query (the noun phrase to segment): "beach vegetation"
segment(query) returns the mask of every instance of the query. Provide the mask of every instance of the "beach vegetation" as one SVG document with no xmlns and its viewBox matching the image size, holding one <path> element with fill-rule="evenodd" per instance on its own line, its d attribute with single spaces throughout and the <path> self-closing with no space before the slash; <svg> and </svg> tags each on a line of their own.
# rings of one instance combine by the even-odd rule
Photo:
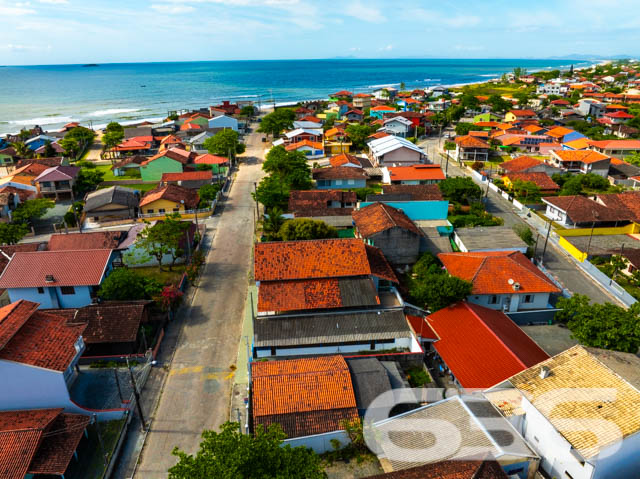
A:
<svg viewBox="0 0 640 479">
<path fill-rule="evenodd" d="M 15 150 L 18 157 L 25 158 L 32 156 L 33 152 L 29 148 L 23 141 L 19 141 L 11 143 L 11 147 Z"/>
<path fill-rule="evenodd" d="M 512 108 L 512 103 L 505 99 L 501 96 L 497 94 L 492 94 L 487 101 L 487 104 L 490 105 L 493 112 L 506 112 Z"/>
<path fill-rule="evenodd" d="M 66 156 L 75 159 L 79 157 L 92 143 L 95 137 L 95 133 L 93 130 L 79 126 L 73 128 L 67 132 L 64 138 L 59 143 L 64 150 Z"/>
<path fill-rule="evenodd" d="M 477 97 L 471 94 L 465 93 L 460 97 L 460 103 L 464 108 L 472 110 L 476 110 L 480 107 L 480 102 Z"/>
<path fill-rule="evenodd" d="M 263 235 L 265 241 L 280 241 L 280 229 L 286 220 L 283 215 L 283 210 L 278 207 L 274 207 L 268 214 L 263 217 L 262 224 Z"/>
<path fill-rule="evenodd" d="M 258 131 L 263 133 L 270 134 L 275 138 L 280 135 L 283 130 L 291 128 L 295 119 L 295 114 L 293 109 L 287 108 L 279 108 L 263 117 L 259 127 Z"/>
<path fill-rule="evenodd" d="M 346 133 L 352 142 L 353 146 L 357 149 L 361 150 L 365 148 L 367 138 L 377 130 L 377 126 L 373 125 L 361 124 L 351 124 L 346 127 Z"/>
<path fill-rule="evenodd" d="M 104 151 L 109 151 L 118 145 L 123 141 L 124 137 L 124 127 L 116 122 L 110 122 L 105 129 L 102 139 L 103 147 Z"/>
<path fill-rule="evenodd" d="M 312 185 L 311 174 L 311 169 L 304 154 L 296 151 L 287 152 L 283 145 L 273 147 L 267 154 L 262 169 L 268 174 L 259 183 L 252 197 L 265 206 L 266 210 L 270 211 L 274 208 L 286 209 L 290 190 L 303 190 L 310 189 Z"/>
<path fill-rule="evenodd" d="M 169 469 L 169 479 L 202 479 L 213 478 L 228 479 L 241 477 L 247 479 L 278 478 L 303 479 L 326 479 L 326 474 L 323 469 L 320 457 L 312 449 L 301 446 L 293 447 L 282 444 L 286 436 L 279 424 L 272 424 L 267 428 L 259 425 L 253 434 L 243 434 L 238 423 L 227 422 L 221 426 L 220 432 L 209 430 L 203 431 L 199 449 L 194 456 L 176 448 L 171 453 L 179 458 L 178 463 Z"/>
</svg>

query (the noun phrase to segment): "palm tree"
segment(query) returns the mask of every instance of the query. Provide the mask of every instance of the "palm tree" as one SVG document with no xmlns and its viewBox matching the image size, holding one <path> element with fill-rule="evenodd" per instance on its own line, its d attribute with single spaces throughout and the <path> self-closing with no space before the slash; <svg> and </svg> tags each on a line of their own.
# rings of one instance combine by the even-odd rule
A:
<svg viewBox="0 0 640 479">
<path fill-rule="evenodd" d="M 264 220 L 262 221 L 263 231 L 267 240 L 270 241 L 276 241 L 280 239 L 279 235 L 279 231 L 285 220 L 282 215 L 283 211 L 279 208 L 275 207 L 271 211 L 268 216 L 266 214 Z"/>
<path fill-rule="evenodd" d="M 24 158 L 26 157 L 30 157 L 32 153 L 32 152 L 29 148 L 24 142 L 20 141 L 11 144 L 11 146 L 16 152 L 17 156 Z"/>
</svg>

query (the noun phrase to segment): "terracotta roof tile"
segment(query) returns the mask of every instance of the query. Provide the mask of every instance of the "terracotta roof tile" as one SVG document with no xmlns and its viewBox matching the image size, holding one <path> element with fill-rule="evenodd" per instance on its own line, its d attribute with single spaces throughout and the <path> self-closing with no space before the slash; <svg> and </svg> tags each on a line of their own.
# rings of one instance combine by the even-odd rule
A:
<svg viewBox="0 0 640 479">
<path fill-rule="evenodd" d="M 443 199 L 441 191 L 437 184 L 419 185 L 382 185 L 383 194 L 392 195 L 400 195 L 405 194 L 411 196 L 411 201 L 442 201 Z"/>
<path fill-rule="evenodd" d="M 390 174 L 390 180 L 393 181 L 420 180 L 418 181 L 439 180 L 444 180 L 445 178 L 444 173 L 439 165 L 424 164 L 426 165 L 416 165 L 406 166 L 388 167 Z"/>
<path fill-rule="evenodd" d="M 534 111 L 529 109 L 518 109 L 514 110 L 510 110 L 509 112 L 517 117 L 535 117 L 536 115 Z"/>
<path fill-rule="evenodd" d="M 513 182 L 519 180 L 525 182 L 531 182 L 537 185 L 541 190 L 545 191 L 560 190 L 560 187 L 554 182 L 550 176 L 545 173 L 541 172 L 537 172 L 523 173 L 516 172 L 514 173 L 507 173 L 506 176 Z"/>
<path fill-rule="evenodd" d="M 503 312 L 490 309 L 466 302 L 460 302 L 435 312 L 426 318 L 439 339 L 433 343 L 435 349 L 453 373 L 462 386 L 466 388 L 489 388 L 530 367 L 550 357 L 507 316 Z"/>
<path fill-rule="evenodd" d="M 358 418 L 354 392 L 348 367 L 342 356 L 328 356 L 324 357 L 298 359 L 283 361 L 252 362 L 252 410 L 254 425 L 267 425 L 274 422 L 280 422 L 289 437 L 295 437 L 332 431 L 341 429 L 341 420 L 352 420 Z"/>
<path fill-rule="evenodd" d="M 585 164 L 589 164 L 609 159 L 610 157 L 601 153 L 591 150 L 558 150 L 553 152 L 553 155 L 558 158 L 562 162 L 579 162 Z"/>
<path fill-rule="evenodd" d="M 29 288 L 53 286 L 91 286 L 100 284 L 105 270 L 111 255 L 111 250 L 103 249 L 99 250 L 76 250 L 54 251 L 16 252 L 0 277 L 0 288 Z M 47 275 L 53 275 L 53 281 L 47 281 Z"/>
<path fill-rule="evenodd" d="M 20 329 L 29 319 L 38 308 L 39 304 L 30 301 L 20 300 L 0 308 L 0 349 L 2 349 L 15 335 Z"/>
<path fill-rule="evenodd" d="M 194 161 L 195 164 L 225 164 L 229 162 L 228 158 L 220 156 L 213 155 L 209 153 L 197 156 Z"/>
<path fill-rule="evenodd" d="M 53 234 L 50 238 L 47 247 L 48 251 L 71 250 L 75 250 L 116 249 L 122 240 L 126 237 L 126 233 L 122 231 L 101 231 L 97 232 L 64 234 Z"/>
<path fill-rule="evenodd" d="M 254 263 L 255 277 L 256 281 L 273 281 L 330 278 L 376 275 L 397 282 L 395 274 L 382 254 L 378 249 L 364 244 L 360 239 L 338 239 L 261 243 L 255 245 Z"/>
<path fill-rule="evenodd" d="M 366 179 L 369 177 L 363 169 L 351 167 L 340 166 L 338 167 L 317 168 L 312 170 L 313 179 Z"/>
<path fill-rule="evenodd" d="M 363 166 L 362 165 L 358 157 L 345 153 L 340 154 L 330 158 L 329 161 L 332 167 L 339 167 L 349 163 L 359 166 Z"/>
<path fill-rule="evenodd" d="M 474 148 L 489 149 L 490 147 L 488 143 L 476 137 L 471 136 L 467 135 L 465 136 L 459 136 L 455 138 L 455 143 L 459 145 L 462 148 Z"/>
<path fill-rule="evenodd" d="M 357 201 L 357 196 L 355 192 L 349 192 L 338 190 L 295 190 L 290 192 L 288 210 L 298 217 L 331 216 L 347 216 L 351 214 Z M 332 202 L 337 202 L 341 204 L 351 203 L 352 207 L 337 208 L 327 206 Z"/>
<path fill-rule="evenodd" d="M 199 197 L 197 191 L 179 186 L 174 184 L 170 184 L 161 186 L 147 192 L 140 201 L 140 207 L 151 203 L 160 199 L 162 199 L 176 203 L 180 203 L 184 200 L 184 205 L 186 209 L 191 209 L 196 208 L 199 202 Z"/>
<path fill-rule="evenodd" d="M 527 156 L 521 156 L 514 159 L 501 163 L 500 166 L 503 170 L 510 172 L 520 172 L 528 169 L 543 164 L 540 160 Z"/>
<path fill-rule="evenodd" d="M 371 476 L 365 479 L 508 479 L 508 477 L 498 462 L 494 460 L 470 460 L 447 460 L 392 472 L 375 476 Z"/>
<path fill-rule="evenodd" d="M 284 148 L 288 151 L 293 151 L 306 146 L 312 148 L 316 150 L 323 150 L 323 143 L 319 142 L 314 142 L 306 139 L 299 142 L 290 144 Z"/>
<path fill-rule="evenodd" d="M 187 164 L 192 156 L 191 153 L 179 147 L 172 147 L 161 152 L 153 156 L 141 164 L 144 166 L 151 162 L 163 157 L 167 157 L 183 164 Z"/>
<path fill-rule="evenodd" d="M 212 180 L 212 170 L 204 170 L 202 171 L 187 171 L 180 173 L 163 173 L 161 180 L 162 182 L 183 181 L 189 181 Z"/>
<path fill-rule="evenodd" d="M 17 252 L 29 252 L 40 251 L 46 249 L 46 243 L 23 243 L 21 244 L 0 246 L 0 275 L 4 270 L 9 263 L 9 259 Z"/>
<path fill-rule="evenodd" d="M 55 314 L 36 311 L 32 315 L 0 351 L 0 359 L 17 362 L 52 370 L 65 371 L 77 353 L 75 344 L 85 329 L 85 325 L 78 325 L 70 326 L 66 324 L 66 318 Z"/>
<path fill-rule="evenodd" d="M 389 229 L 397 227 L 411 232 L 419 236 L 423 236 L 421 232 L 409 217 L 407 217 L 401 210 L 383 203 L 376 202 L 353 212 L 352 215 L 356 228 L 362 237 L 368 238 Z"/>
<path fill-rule="evenodd" d="M 640 151 L 640 140 L 602 140 L 600 141 L 591 141 L 590 145 L 598 148 L 607 149 L 617 149 L 636 150 Z"/>
<path fill-rule="evenodd" d="M 450 274 L 473 283 L 472 294 L 514 294 L 513 286 L 507 282 L 511 279 L 520 284 L 519 293 L 556 293 L 560 290 L 535 266 L 521 253 L 517 251 L 506 251 L 502 252 L 454 253 L 441 253 L 437 255 Z"/>
</svg>

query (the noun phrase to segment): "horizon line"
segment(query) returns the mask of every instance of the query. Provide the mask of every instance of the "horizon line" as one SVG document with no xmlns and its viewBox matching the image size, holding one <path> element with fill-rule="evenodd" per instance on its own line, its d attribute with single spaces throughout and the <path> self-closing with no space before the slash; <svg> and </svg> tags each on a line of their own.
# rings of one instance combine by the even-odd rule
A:
<svg viewBox="0 0 640 479">
<path fill-rule="evenodd" d="M 377 57 L 368 58 L 360 57 L 351 57 L 305 58 L 277 59 L 246 59 L 224 60 L 176 60 L 154 61 L 134 61 L 112 62 L 94 62 L 72 63 L 42 64 L 0 64 L 0 68 L 13 67 L 37 67 L 60 66 L 111 65 L 146 64 L 187 63 L 219 63 L 242 62 L 276 62 L 299 61 L 384 61 L 411 60 L 461 60 L 465 61 L 480 60 L 515 60 L 538 61 L 573 61 L 577 62 L 604 61 L 610 61 L 621 60 L 621 58 L 612 58 L 615 56 L 619 57 L 624 55 L 614 55 L 607 58 L 595 55 L 594 58 L 537 58 L 531 57 L 521 58 L 499 57 L 487 57 L 485 58 L 473 57 L 397 57 L 391 58 L 387 57 L 383 58 Z M 626 59 L 635 59 L 632 55 Z"/>
</svg>

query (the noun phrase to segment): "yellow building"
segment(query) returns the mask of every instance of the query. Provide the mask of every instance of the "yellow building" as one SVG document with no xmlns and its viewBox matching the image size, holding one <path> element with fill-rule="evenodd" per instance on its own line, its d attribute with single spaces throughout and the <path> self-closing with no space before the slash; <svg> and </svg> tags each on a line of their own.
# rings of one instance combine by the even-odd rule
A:
<svg viewBox="0 0 640 479">
<path fill-rule="evenodd" d="M 197 209 L 199 201 L 199 197 L 197 191 L 172 184 L 162 186 L 149 191 L 142 198 L 139 205 L 142 214 L 171 214 L 175 212 L 182 213 L 189 210 Z"/>
</svg>

